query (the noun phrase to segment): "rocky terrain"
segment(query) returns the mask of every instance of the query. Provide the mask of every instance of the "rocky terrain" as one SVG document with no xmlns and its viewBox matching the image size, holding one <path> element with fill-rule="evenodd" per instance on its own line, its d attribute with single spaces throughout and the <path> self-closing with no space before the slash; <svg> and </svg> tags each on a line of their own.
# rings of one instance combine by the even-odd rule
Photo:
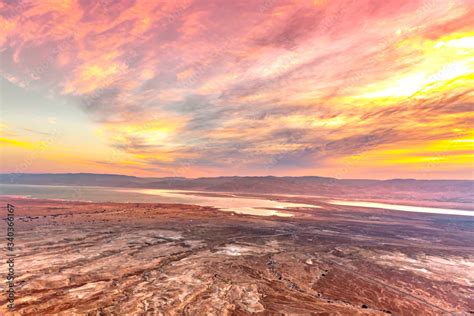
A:
<svg viewBox="0 0 474 316">
<path fill-rule="evenodd" d="M 15 234 L 16 260 L 16 315 L 212 315 L 287 314 L 310 315 L 336 314 L 345 315 L 443 315 L 447 314 L 468 315 L 474 313 L 474 217 L 412 213 L 329 205 L 316 209 L 294 209 L 292 217 L 264 217 L 236 214 L 193 205 L 91 203 L 3 198 L 0 202 L 14 204 L 16 208 Z M 0 313 L 7 314 L 6 295 L 0 296 Z M 4 263 L 0 268 L 4 276 L 7 268 Z M 4 216 L 0 230 L 6 231 Z M 1 261 L 6 262 L 3 250 Z"/>
</svg>

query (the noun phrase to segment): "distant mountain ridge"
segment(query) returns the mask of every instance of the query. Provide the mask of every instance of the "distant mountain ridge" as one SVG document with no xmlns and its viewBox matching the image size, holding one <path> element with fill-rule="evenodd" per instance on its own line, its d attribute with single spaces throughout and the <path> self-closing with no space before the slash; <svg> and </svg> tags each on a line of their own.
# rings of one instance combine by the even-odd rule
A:
<svg viewBox="0 0 474 316">
<path fill-rule="evenodd" d="M 362 179 L 339 179 L 327 177 L 309 176 L 293 177 L 257 176 L 243 176 L 207 177 L 191 179 L 179 177 L 151 178 L 112 174 L 69 173 L 57 174 L 10 174 L 0 174 L 0 183 L 7 184 L 54 185 L 93 186 L 163 189 L 188 190 L 215 192 L 234 192 L 260 194 L 294 194 L 350 197 L 365 198 L 427 200 L 464 203 L 474 203 L 474 180 L 427 180 L 405 179 L 378 180 Z"/>
</svg>

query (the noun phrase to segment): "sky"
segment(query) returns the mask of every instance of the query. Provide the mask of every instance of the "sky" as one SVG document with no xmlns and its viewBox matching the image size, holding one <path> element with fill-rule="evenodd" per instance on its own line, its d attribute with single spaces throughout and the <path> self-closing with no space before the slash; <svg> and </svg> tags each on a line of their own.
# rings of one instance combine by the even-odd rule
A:
<svg viewBox="0 0 474 316">
<path fill-rule="evenodd" d="M 289 1 L 285 0 L 224 1 L 185 0 L 181 1 L 38 1 L 0 1 L 1 115 L 0 120 L 1 172 L 78 172 L 115 173 L 142 176 L 169 176 L 192 177 L 235 175 L 326 176 L 341 178 L 365 178 L 474 179 L 473 113 L 474 91 L 474 0 L 340 0 Z"/>
</svg>

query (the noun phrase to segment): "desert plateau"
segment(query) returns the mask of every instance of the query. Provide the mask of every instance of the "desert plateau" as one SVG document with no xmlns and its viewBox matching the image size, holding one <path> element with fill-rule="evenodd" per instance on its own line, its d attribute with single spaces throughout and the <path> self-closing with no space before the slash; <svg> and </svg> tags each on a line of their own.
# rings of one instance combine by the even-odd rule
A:
<svg viewBox="0 0 474 316">
<path fill-rule="evenodd" d="M 261 0 L 245 1 L 201 0 L 0 0 L 0 316 L 239 316 L 388 315 L 411 316 L 474 316 L 474 0 Z"/>
<path fill-rule="evenodd" d="M 3 197 L 0 202 L 14 204 L 16 209 L 16 298 L 14 315 L 280 315 L 468 315 L 474 313 L 474 217 L 406 212 L 319 203 L 318 208 L 292 208 L 286 211 L 293 216 L 259 216 L 220 211 L 214 208 L 194 205 L 147 203 L 96 203 Z M 6 298 L 4 294 L 0 299 L 0 311 L 7 315 Z"/>
</svg>

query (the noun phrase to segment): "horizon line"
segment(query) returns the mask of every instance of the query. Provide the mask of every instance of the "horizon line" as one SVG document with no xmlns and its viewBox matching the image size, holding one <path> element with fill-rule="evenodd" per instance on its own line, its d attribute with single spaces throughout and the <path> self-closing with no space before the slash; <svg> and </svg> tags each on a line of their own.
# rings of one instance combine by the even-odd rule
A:
<svg viewBox="0 0 474 316">
<path fill-rule="evenodd" d="M 26 173 L 4 172 L 0 172 L 0 176 L 7 175 L 15 175 L 19 176 L 24 175 L 88 175 L 109 176 L 113 176 L 132 177 L 142 179 L 161 179 L 172 178 L 192 180 L 211 178 L 267 178 L 271 177 L 276 178 L 306 178 L 304 177 L 322 178 L 340 180 L 353 180 L 386 181 L 392 181 L 396 180 L 401 181 L 474 181 L 474 179 L 428 179 L 406 178 L 386 178 L 382 179 L 372 178 L 340 178 L 324 176 L 313 175 L 295 176 L 286 176 L 264 175 L 257 176 L 253 175 L 224 175 L 220 176 L 198 177 L 169 176 L 147 177 L 137 176 L 124 174 L 102 173 L 78 172 L 73 172 L 53 173 L 49 172 L 45 173 L 38 173 L 34 172 Z"/>
</svg>

